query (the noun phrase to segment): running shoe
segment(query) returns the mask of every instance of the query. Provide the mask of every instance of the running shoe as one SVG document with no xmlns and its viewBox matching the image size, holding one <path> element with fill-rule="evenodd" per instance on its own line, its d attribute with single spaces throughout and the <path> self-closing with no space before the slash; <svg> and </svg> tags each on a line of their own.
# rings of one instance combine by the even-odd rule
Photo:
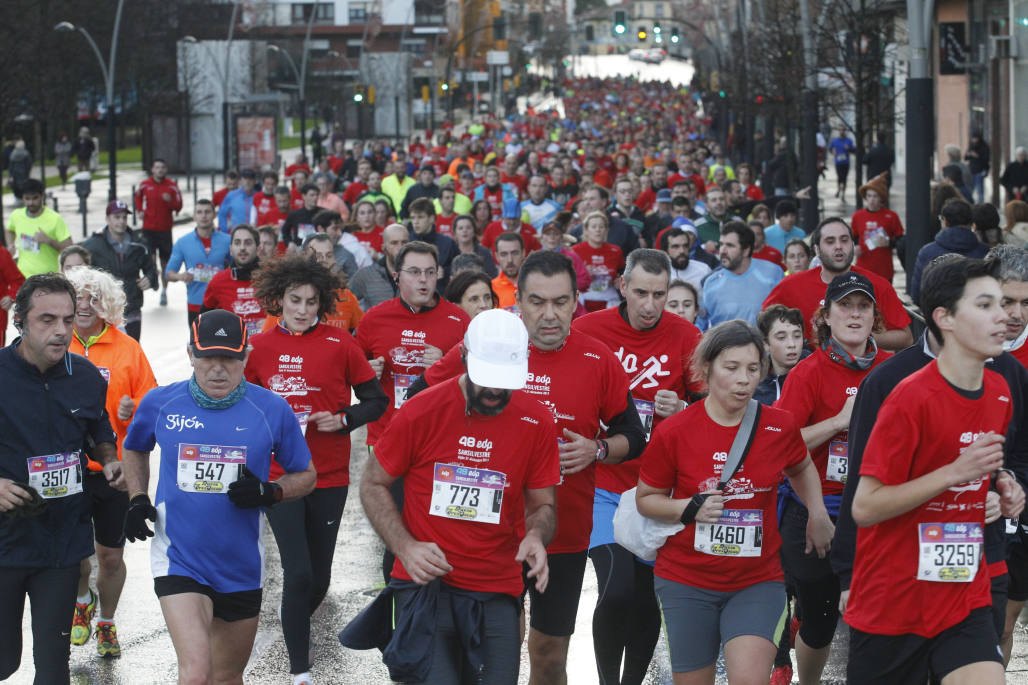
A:
<svg viewBox="0 0 1028 685">
<path fill-rule="evenodd" d="M 772 672 L 770 678 L 769 685 L 790 685 L 792 681 L 793 670 L 791 666 L 778 666 Z"/>
<path fill-rule="evenodd" d="M 91 634 L 91 622 L 96 610 L 98 598 L 95 592 L 90 588 L 90 600 L 87 604 L 83 604 L 76 602 L 71 633 L 71 644 L 76 645 L 82 645 L 87 642 Z"/>
<path fill-rule="evenodd" d="M 120 657 L 120 646 L 115 625 L 109 622 L 98 622 L 96 627 L 97 649 L 98 654 L 102 657 Z"/>
</svg>

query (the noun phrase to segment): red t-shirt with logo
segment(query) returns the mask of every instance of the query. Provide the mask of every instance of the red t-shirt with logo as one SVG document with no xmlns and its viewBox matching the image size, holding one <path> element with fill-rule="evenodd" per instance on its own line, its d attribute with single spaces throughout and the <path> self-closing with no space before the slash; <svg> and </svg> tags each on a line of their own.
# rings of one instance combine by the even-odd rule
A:
<svg viewBox="0 0 1028 685">
<path fill-rule="evenodd" d="M 784 270 L 786 269 L 783 258 L 782 253 L 772 246 L 766 244 L 761 250 L 753 253 L 753 258 L 769 261 L 777 265 Z"/>
<path fill-rule="evenodd" d="M 852 216 L 852 228 L 860 247 L 861 252 L 856 265 L 875 273 L 891 283 L 894 275 L 893 252 L 891 246 L 872 247 L 867 243 L 881 236 L 894 240 L 903 235 L 903 226 L 897 214 L 888 208 L 884 208 L 872 213 L 866 209 L 860 209 Z"/>
<path fill-rule="evenodd" d="M 384 227 L 376 225 L 367 233 L 359 229 L 353 232 L 353 236 L 357 239 L 358 243 L 367 249 L 376 253 L 382 252 L 382 235 L 384 231 Z"/>
<path fill-rule="evenodd" d="M 406 397 L 406 390 L 426 369 L 423 359 L 425 345 L 431 345 L 446 351 L 462 340 L 470 320 L 462 308 L 441 299 L 432 309 L 414 313 L 397 297 L 371 308 L 362 318 L 357 329 L 356 340 L 368 359 L 384 357 L 384 369 L 380 379 L 383 389 L 389 400 L 385 414 L 378 420 L 368 425 L 367 444 L 374 445 Z"/>
<path fill-rule="evenodd" d="M 559 480 L 559 460 L 552 432 L 552 415 L 526 393 L 515 390 L 508 405 L 498 416 L 486 417 L 474 412 L 466 414 L 466 402 L 456 377 L 411 398 L 396 415 L 375 446 L 375 456 L 388 475 L 404 478 L 403 524 L 416 540 L 437 543 L 453 570 L 441 579 L 447 583 L 468 590 L 520 595 L 523 588 L 521 563 L 514 561 L 524 529 L 524 490 L 554 487 Z M 464 520 L 435 514 L 432 502 L 435 485 L 441 485 L 445 493 L 459 466 L 477 470 L 468 476 L 493 483 L 503 482 L 502 495 L 497 498 L 496 489 L 483 488 L 477 493 L 454 490 L 444 504 L 480 506 L 470 497 L 499 508 L 499 522 Z M 394 578 L 411 580 L 398 557 L 391 572 Z M 468 507 L 459 513 L 469 515 Z"/>
<path fill-rule="evenodd" d="M 359 197 L 368 190 L 368 186 L 364 183 L 358 180 L 356 180 L 348 184 L 343 194 L 343 199 L 349 207 L 353 208 Z"/>
<path fill-rule="evenodd" d="M 864 632 L 882 635 L 914 634 L 930 638 L 962 621 L 973 609 L 992 605 L 989 572 L 978 546 L 978 570 L 969 582 L 938 582 L 918 579 L 926 569 L 919 564 L 923 538 L 942 540 L 945 524 L 976 523 L 984 528 L 985 502 L 989 484 L 989 477 L 952 487 L 910 511 L 872 526 L 858 529 L 854 569 L 845 619 L 849 625 Z M 935 360 L 900 382 L 882 406 L 864 452 L 860 475 L 873 477 L 887 487 L 906 483 L 952 463 L 980 434 L 991 431 L 1004 435 L 1013 412 L 1009 388 L 1003 376 L 985 369 L 981 398 L 971 399 L 955 389 L 941 374 Z M 948 545 L 939 544 L 940 552 L 949 555 Z"/>
<path fill-rule="evenodd" d="M 728 514 L 748 529 L 760 526 L 758 556 L 742 556 L 725 533 L 735 534 L 729 518 L 724 526 L 710 526 L 704 530 L 720 531 L 720 535 L 705 535 L 695 522 L 673 536 L 658 551 L 654 572 L 658 577 L 699 588 L 723 592 L 732 592 L 763 582 L 784 580 L 779 555 L 781 543 L 777 522 L 777 488 L 781 472 L 802 462 L 808 454 L 795 420 L 790 413 L 771 407 L 763 407 L 748 456 L 725 488 L 724 511 L 743 510 L 738 514 Z M 656 429 L 642 458 L 640 480 L 654 489 L 670 489 L 673 499 L 686 499 L 716 487 L 739 426 L 723 426 L 710 419 L 703 400 L 691 405 L 681 412 L 667 419 Z M 714 544 L 707 548 L 711 553 L 695 549 L 707 540 L 726 541 L 719 551 Z M 754 532 L 746 530 L 746 539 L 752 543 Z"/>
<path fill-rule="evenodd" d="M 687 392 L 697 393 L 703 389 L 703 383 L 692 378 L 691 367 L 692 355 L 702 336 L 698 328 L 686 320 L 676 316 L 662 316 L 655 327 L 644 331 L 636 330 L 623 318 L 621 306 L 597 311 L 575 319 L 572 325 L 574 330 L 591 336 L 604 343 L 619 361 L 628 380 L 630 390 L 647 435 L 664 420 L 652 410 L 657 390 L 670 390 L 684 400 Z M 597 464 L 596 488 L 616 493 L 621 493 L 637 485 L 641 461 L 637 459 L 620 465 Z"/>
<path fill-rule="evenodd" d="M 564 428 L 589 438 L 600 436 L 601 422 L 606 424 L 628 408 L 628 381 L 618 361 L 603 343 L 573 329 L 562 347 L 551 351 L 539 350 L 530 345 L 529 356 L 529 376 L 525 391 L 547 407 L 555 419 L 555 439 L 564 440 Z M 579 552 L 588 548 L 592 525 L 592 506 L 594 497 L 596 466 L 592 464 L 582 471 L 564 476 L 557 490 L 558 512 L 558 528 L 556 536 L 547 549 L 551 553 Z M 458 344 L 424 374 L 426 381 L 432 385 L 464 373 Z"/>
<path fill-rule="evenodd" d="M 435 228 L 438 233 L 446 236 L 453 237 L 452 226 L 455 219 L 458 215 L 454 213 L 447 217 L 440 213 L 435 216 Z"/>
<path fill-rule="evenodd" d="M 256 226 L 261 226 L 272 222 L 266 219 L 272 211 L 278 212 L 274 194 L 266 194 L 263 192 L 254 193 L 253 200 L 253 204 L 256 214 Z"/>
<path fill-rule="evenodd" d="M 625 257 L 621 249 L 614 244 L 605 242 L 598 248 L 594 248 L 587 242 L 583 241 L 572 246 L 571 250 L 580 256 L 595 282 L 596 277 L 607 278 L 612 285 L 617 275 L 625 268 Z"/>
<path fill-rule="evenodd" d="M 277 205 L 271 208 L 267 211 L 263 213 L 258 213 L 257 220 L 258 227 L 266 225 L 270 225 L 275 227 L 280 231 L 288 214 L 280 211 Z"/>
<path fill-rule="evenodd" d="M 817 311 L 823 305 L 827 286 L 821 277 L 821 268 L 814 268 L 786 276 L 771 292 L 763 302 L 764 309 L 773 304 L 782 304 L 787 307 L 800 309 L 806 324 L 805 336 L 808 342 L 813 344 L 816 340 L 813 321 Z M 892 285 L 877 274 L 854 265 L 851 270 L 868 278 L 874 287 L 877 304 L 883 315 L 887 330 L 905 329 L 912 322 Z"/>
<path fill-rule="evenodd" d="M 824 350 L 820 348 L 798 363 L 787 376 L 780 397 L 773 406 L 791 412 L 801 428 L 813 425 L 835 416 L 841 411 L 849 397 L 855 396 L 861 382 L 873 368 L 890 356 L 889 352 L 879 350 L 871 367 L 865 371 L 853 369 L 832 360 Z M 848 430 L 843 430 L 833 435 L 823 443 L 811 448 L 811 457 L 822 481 L 822 490 L 824 495 L 841 495 L 848 472 L 843 470 L 842 466 L 848 466 Z"/>
<path fill-rule="evenodd" d="M 319 325 L 302 334 L 293 334 L 278 326 L 249 339 L 253 348 L 247 361 L 245 372 L 247 380 L 267 388 L 285 399 L 301 422 L 317 473 L 317 488 L 349 486 L 350 436 L 344 432 L 321 432 L 314 423 L 306 424 L 307 414 L 322 411 L 337 413 L 350 405 L 352 386 L 374 379 L 375 375 L 362 351 L 347 332 L 327 325 Z M 284 473 L 273 459 L 270 478 L 275 479 Z"/>
<path fill-rule="evenodd" d="M 223 309 L 234 313 L 242 319 L 249 334 L 253 335 L 260 332 L 266 315 L 259 301 L 255 296 L 255 290 L 251 280 L 239 280 L 233 277 L 233 269 L 229 268 L 218 272 L 210 280 L 204 292 L 203 303 L 203 309 Z"/>
</svg>

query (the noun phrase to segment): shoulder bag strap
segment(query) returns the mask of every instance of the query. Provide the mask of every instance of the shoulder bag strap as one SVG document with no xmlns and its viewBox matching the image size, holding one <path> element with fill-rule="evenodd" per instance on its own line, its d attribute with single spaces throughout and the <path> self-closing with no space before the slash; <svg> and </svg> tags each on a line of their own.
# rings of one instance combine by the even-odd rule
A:
<svg viewBox="0 0 1028 685">
<path fill-rule="evenodd" d="M 723 490 L 727 484 L 732 478 L 744 461 L 752 445 L 761 416 L 761 405 L 756 399 L 750 399 L 747 408 L 734 439 L 721 475 L 721 479 L 718 485 L 718 490 Z"/>
</svg>

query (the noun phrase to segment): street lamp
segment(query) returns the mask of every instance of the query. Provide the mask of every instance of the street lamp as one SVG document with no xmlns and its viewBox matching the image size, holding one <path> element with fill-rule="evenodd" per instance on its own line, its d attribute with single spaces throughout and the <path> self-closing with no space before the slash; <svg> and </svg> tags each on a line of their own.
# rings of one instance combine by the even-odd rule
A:
<svg viewBox="0 0 1028 685">
<path fill-rule="evenodd" d="M 71 32 L 78 31 L 84 36 L 97 57 L 105 84 L 109 157 L 109 193 L 108 202 L 117 199 L 116 180 L 116 145 L 115 114 L 113 98 L 113 91 L 116 61 L 117 43 L 124 0 L 119 0 L 116 13 L 108 62 L 105 62 L 103 56 L 94 40 L 86 28 L 64 21 L 58 23 L 53 30 L 60 32 Z"/>
<path fill-rule="evenodd" d="M 301 154 L 305 156 L 306 136 L 306 112 L 305 89 L 305 81 L 306 73 L 301 73 L 291 55 L 285 50 L 274 44 L 269 44 L 266 49 L 285 58 L 293 72 L 298 88 L 298 98 L 300 110 Z M 306 41 L 304 47 L 306 53 Z"/>
</svg>

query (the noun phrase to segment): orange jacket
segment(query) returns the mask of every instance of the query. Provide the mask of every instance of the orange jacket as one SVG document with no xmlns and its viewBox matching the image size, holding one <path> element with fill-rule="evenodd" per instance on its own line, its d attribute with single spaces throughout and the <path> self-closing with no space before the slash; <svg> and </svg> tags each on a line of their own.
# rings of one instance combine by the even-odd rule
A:
<svg viewBox="0 0 1028 685">
<path fill-rule="evenodd" d="M 510 281 L 506 274 L 501 272 L 496 278 L 492 279 L 492 288 L 498 299 L 497 307 L 504 309 L 514 306 L 516 302 L 515 297 L 517 286 L 515 282 Z"/>
<path fill-rule="evenodd" d="M 117 437 L 118 459 L 122 457 L 122 444 L 130 421 L 123 421 L 118 418 L 118 409 L 121 398 L 128 394 L 136 407 L 147 392 L 157 386 L 153 371 L 139 343 L 129 335 L 109 325 L 86 347 L 76 332 L 72 337 L 70 352 L 86 357 L 97 367 L 108 383 L 106 407 L 111 425 Z M 88 468 L 94 471 L 102 470 L 97 462 L 89 459 Z"/>
</svg>

